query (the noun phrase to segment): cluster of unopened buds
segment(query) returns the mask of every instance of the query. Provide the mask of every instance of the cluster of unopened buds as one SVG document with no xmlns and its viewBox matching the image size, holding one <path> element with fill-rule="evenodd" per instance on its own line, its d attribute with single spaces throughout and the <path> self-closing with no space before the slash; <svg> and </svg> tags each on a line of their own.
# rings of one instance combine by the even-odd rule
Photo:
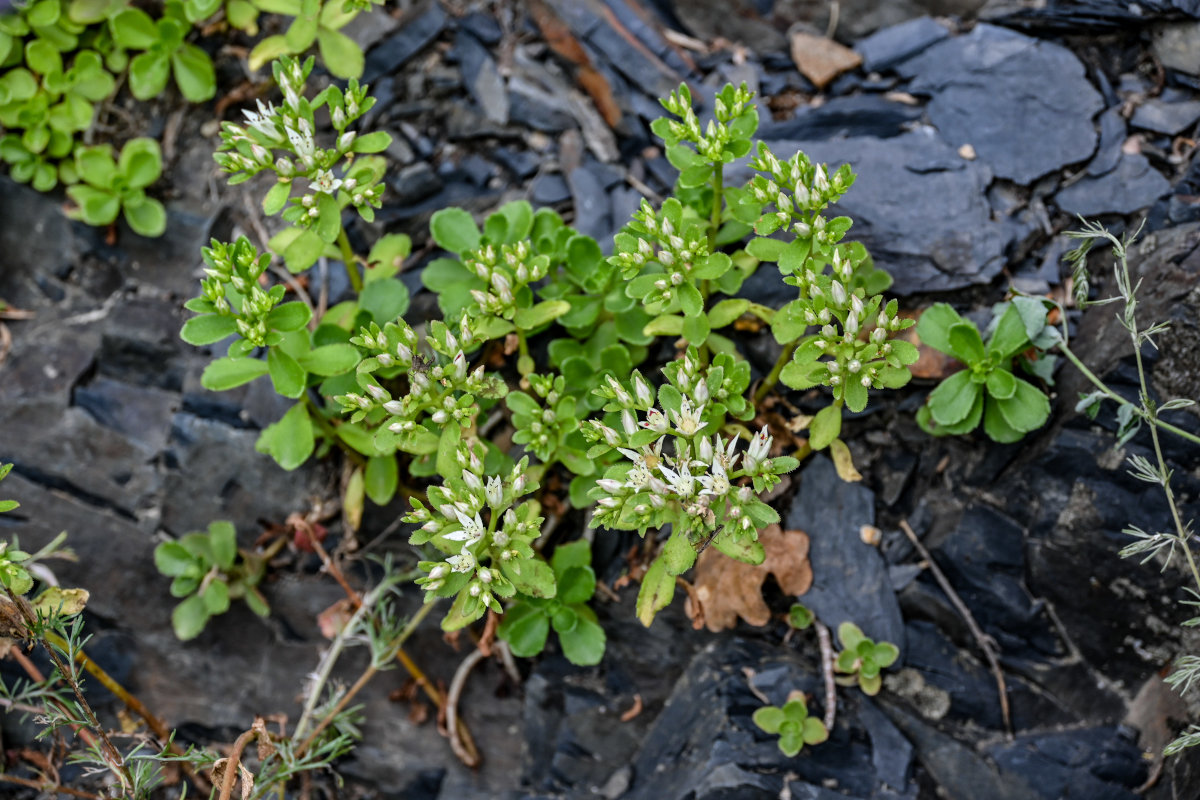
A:
<svg viewBox="0 0 1200 800">
<path fill-rule="evenodd" d="M 490 244 L 466 255 L 463 262 L 464 266 L 486 284 L 486 289 L 471 289 L 471 295 L 480 312 L 511 319 L 516 309 L 515 294 L 528 285 L 544 278 L 549 271 L 549 257 L 534 255 L 528 241 L 514 243 L 497 246 Z"/>
<path fill-rule="evenodd" d="M 260 255 L 244 236 L 233 243 L 222 243 L 214 240 L 209 247 L 203 248 L 202 255 L 206 265 L 206 278 L 202 280 L 202 296 L 211 302 L 215 313 L 236 318 L 237 333 L 255 346 L 264 346 L 269 330 L 265 318 L 282 299 L 285 291 L 281 285 L 265 292 L 257 282 L 269 263 L 269 255 Z M 240 297 L 240 308 L 237 312 L 231 307 L 226 295 L 227 287 L 231 287 Z"/>
<path fill-rule="evenodd" d="M 635 213 L 630 228 L 636 235 L 636 245 L 619 248 L 614 260 L 626 279 L 636 276 L 647 264 L 658 263 L 666 272 L 653 284 L 658 297 L 646 296 L 645 302 L 669 302 L 674 289 L 690 279 L 694 264 L 710 255 L 707 238 L 700 226 L 678 231 L 668 217 L 655 211 L 648 201 L 643 200 L 640 209 Z M 623 241 L 618 244 L 632 245 L 632 242 Z"/>
<path fill-rule="evenodd" d="M 374 322 L 349 341 L 367 350 L 370 355 L 358 366 L 357 377 L 361 391 L 335 397 L 355 423 L 380 408 L 387 415 L 382 424 L 393 433 L 399 434 L 415 430 L 426 412 L 435 424 L 444 424 L 450 420 L 467 423 L 478 411 L 473 394 L 495 394 L 497 378 L 486 374 L 482 364 L 469 372 L 464 348 L 474 343 L 465 319 L 460 326 L 462 341 L 441 322 L 432 323 L 427 341 L 434 352 L 444 357 L 445 361 L 437 363 L 419 354 L 416 334 L 401 318 L 380 328 Z M 381 370 L 406 372 L 408 380 L 408 393 L 396 399 L 374 374 Z"/>
<path fill-rule="evenodd" d="M 719 95 L 715 98 L 714 109 L 715 119 L 710 119 L 703 131 L 693 107 L 690 93 L 684 85 L 670 94 L 662 104 L 667 111 L 680 119 L 667 121 L 669 133 L 676 139 L 694 143 L 698 154 L 709 161 L 719 161 L 725 148 L 736 136 L 727 124 L 743 114 L 754 95 L 743 83 L 740 88 L 734 89 L 725 97 Z"/>
</svg>

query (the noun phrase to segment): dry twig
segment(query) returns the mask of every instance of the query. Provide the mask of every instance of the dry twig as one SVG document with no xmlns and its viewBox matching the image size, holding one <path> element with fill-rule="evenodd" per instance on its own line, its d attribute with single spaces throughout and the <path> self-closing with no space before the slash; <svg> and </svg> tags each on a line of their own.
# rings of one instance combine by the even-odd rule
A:
<svg viewBox="0 0 1200 800">
<path fill-rule="evenodd" d="M 836 717 L 836 686 L 834 676 L 834 655 L 830 632 L 827 626 L 819 621 L 814 620 L 814 625 L 817 634 L 821 657 L 821 666 L 825 689 L 825 709 L 823 722 L 827 730 L 833 730 Z"/>
<path fill-rule="evenodd" d="M 906 520 L 901 520 L 899 524 L 904 533 L 917 550 L 939 585 L 966 624 L 988 661 L 996 681 L 1002 716 L 1007 734 L 1011 738 L 1013 733 L 1006 684 L 999 661 L 997 644 L 993 638 L 981 629 L 968 608 L 955 591 L 942 571 Z"/>
<path fill-rule="evenodd" d="M 452 749 L 463 762 L 469 766 L 478 766 L 479 760 L 478 753 L 470 754 L 459 739 L 458 730 L 459 719 L 457 708 L 469 674 L 476 664 L 485 657 L 482 651 L 476 648 L 469 653 L 457 669 L 447 693 L 445 702 L 447 726 L 449 732 Z"/>
</svg>

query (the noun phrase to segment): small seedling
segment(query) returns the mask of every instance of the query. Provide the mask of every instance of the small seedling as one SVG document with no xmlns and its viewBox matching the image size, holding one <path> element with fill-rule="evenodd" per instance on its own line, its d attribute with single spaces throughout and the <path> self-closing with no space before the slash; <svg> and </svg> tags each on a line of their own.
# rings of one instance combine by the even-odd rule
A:
<svg viewBox="0 0 1200 800">
<path fill-rule="evenodd" d="M 1018 297 L 1003 306 L 994 323 L 994 330 L 986 346 L 975 324 L 962 318 L 946 303 L 935 304 L 923 313 L 916 331 L 924 344 L 961 360 L 968 367 L 950 376 L 931 392 L 917 419 L 922 428 L 935 435 L 965 434 L 976 428 L 982 418 L 986 434 L 996 442 L 1011 443 L 1043 425 L 1048 417 L 1050 408 L 1047 396 L 1033 384 L 1012 374 L 1013 361 L 1029 348 L 1043 349 L 1054 345 L 1053 329 L 1047 330 L 1045 304 L 1038 299 Z M 1053 363 L 1039 359 L 1040 376 L 1047 378 Z"/>
<path fill-rule="evenodd" d="M 816 745 L 824 742 L 828 739 L 829 733 L 822 721 L 809 715 L 804 694 L 797 690 L 790 693 L 787 701 L 783 707 L 767 706 L 757 709 L 753 715 L 753 720 L 758 727 L 769 734 L 777 734 L 779 738 L 778 746 L 786 756 L 791 757 L 798 755 L 805 745 Z"/>
<path fill-rule="evenodd" d="M 566 659 L 577 665 L 594 665 L 599 663 L 605 650 L 606 637 L 593 610 L 586 605 L 595 592 L 596 580 L 591 565 L 591 546 L 584 539 L 555 548 L 551 563 L 557 586 L 555 598 L 520 597 L 506 612 L 498 631 L 500 638 L 510 643 L 514 656 L 531 657 L 543 652 L 551 626 L 557 633 Z"/>
<path fill-rule="evenodd" d="M 789 610 L 787 619 L 788 623 L 793 629 L 800 630 L 804 630 L 812 626 L 815 620 L 815 617 L 811 610 L 800 604 L 793 604 Z"/>
<path fill-rule="evenodd" d="M 163 93 L 172 74 L 182 95 L 191 102 L 205 102 L 216 94 L 215 70 L 209 55 L 202 49 L 184 40 L 193 25 L 185 16 L 181 4 L 167 3 L 163 17 L 156 20 L 139 8 L 128 7 L 110 19 L 114 43 L 127 50 L 142 51 L 129 62 L 129 83 L 132 94 L 139 100 L 147 100 Z"/>
<path fill-rule="evenodd" d="M 178 540 L 161 543 L 155 548 L 154 561 L 160 573 L 174 578 L 170 588 L 172 596 L 186 598 L 173 610 L 172 621 L 176 636 L 185 641 L 195 638 L 202 632 L 210 617 L 225 613 L 229 608 L 231 599 L 243 599 L 254 613 L 264 617 L 269 615 L 269 606 L 257 587 L 266 569 L 262 560 L 238 549 L 235 529 L 230 522 L 217 521 L 210 524 L 206 533 L 189 533 Z"/>
<path fill-rule="evenodd" d="M 854 623 L 846 622 L 838 627 L 838 637 L 843 649 L 839 654 L 835 662 L 835 671 L 847 676 L 838 680 L 844 685 L 854 685 L 856 682 L 865 694 L 873 696 L 879 692 L 882 682 L 880 671 L 892 665 L 899 656 L 899 649 L 893 644 L 886 642 L 877 643 L 866 637 Z"/>
<path fill-rule="evenodd" d="M 111 147 L 104 145 L 77 148 L 75 152 L 75 170 L 81 182 L 67 188 L 67 193 L 77 206 L 69 214 L 91 225 L 99 226 L 112 224 L 121 212 L 132 230 L 143 236 L 158 237 L 165 231 L 166 212 L 160 201 L 146 196 L 144 189 L 158 179 L 162 170 L 161 154 L 158 143 L 149 138 L 137 138 L 126 143 L 118 158 L 114 159 Z"/>
</svg>

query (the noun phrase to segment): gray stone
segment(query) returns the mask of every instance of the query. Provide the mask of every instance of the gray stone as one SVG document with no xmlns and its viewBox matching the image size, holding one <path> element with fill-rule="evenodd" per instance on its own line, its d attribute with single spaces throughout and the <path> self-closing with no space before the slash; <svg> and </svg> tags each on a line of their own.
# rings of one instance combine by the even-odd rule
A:
<svg viewBox="0 0 1200 800">
<path fill-rule="evenodd" d="M 945 26 L 929 17 L 921 17 L 879 30 L 855 44 L 854 48 L 863 58 L 863 69 L 869 72 L 886 70 L 924 50 L 931 45 L 949 36 L 949 32 Z"/>
<path fill-rule="evenodd" d="M 425 0 L 415 6 L 401 19 L 399 29 L 371 50 L 366 56 L 364 69 L 363 80 L 369 83 L 386 74 L 390 74 L 419 53 L 441 34 L 447 23 L 447 17 L 440 4 L 432 0 Z"/>
<path fill-rule="evenodd" d="M 899 65 L 899 72 L 913 79 L 909 91 L 931 95 L 927 113 L 943 137 L 956 147 L 970 143 L 980 160 L 991 166 L 996 176 L 1028 185 L 1044 174 L 1090 157 L 1098 139 L 1091 119 L 1103 106 L 1102 98 L 1086 79 L 1082 63 L 1067 48 L 984 23 L 967 34 L 937 43 L 921 54 Z"/>
<path fill-rule="evenodd" d="M 885 140 L 861 137 L 829 142 L 767 142 L 781 159 L 800 149 L 817 161 L 839 164 L 848 161 L 859 175 L 855 184 L 837 207 L 855 221 L 848 237 L 863 241 L 878 264 L 888 270 L 895 279 L 891 292 L 903 295 L 926 291 L 943 291 L 992 280 L 1005 265 L 1005 250 L 1012 236 L 994 219 L 984 191 L 992 179 L 988 168 L 977 161 L 964 161 L 929 129 L 923 129 Z"/>
<path fill-rule="evenodd" d="M 570 171 L 566 178 L 574 205 L 575 216 L 572 225 L 576 230 L 599 240 L 610 236 L 613 232 L 613 223 L 608 197 L 604 191 L 602 178 L 586 166 L 582 166 Z"/>
<path fill-rule="evenodd" d="M 535 85 L 525 78 L 515 76 L 509 80 L 509 118 L 513 123 L 548 133 L 556 133 L 575 127 L 576 122 L 569 106 L 562 98 Z"/>
<path fill-rule="evenodd" d="M 1099 127 L 1099 139 L 1096 154 L 1088 165 L 1087 173 L 1092 176 L 1099 176 L 1112 171 L 1120 162 L 1127 133 L 1125 120 L 1119 107 L 1108 108 L 1098 119 Z"/>
<path fill-rule="evenodd" d="M 1085 178 L 1058 192 L 1054 199 L 1061 210 L 1073 215 L 1093 216 L 1103 214 L 1128 214 L 1150 206 L 1159 198 L 1170 192 L 1170 183 L 1140 154 L 1123 154 L 1115 169 L 1101 176 Z"/>
<path fill-rule="evenodd" d="M 499 74 L 495 61 L 488 50 L 473 35 L 461 29 L 455 37 L 455 50 L 460 62 L 464 82 L 471 97 L 480 107 L 488 120 L 501 125 L 506 124 L 509 118 L 509 103 L 503 80 Z"/>
<path fill-rule="evenodd" d="M 860 527 L 874 524 L 874 494 L 862 484 L 842 481 L 829 458 L 818 456 L 800 475 L 800 489 L 786 518 L 786 528 L 803 530 L 810 536 L 809 558 L 813 572 L 813 586 L 800 600 L 824 623 L 834 629 L 845 621 L 855 623 L 871 638 L 896 644 L 904 654 L 904 625 L 884 561 L 878 550 L 861 540 Z"/>
<path fill-rule="evenodd" d="M 181 402 L 178 394 L 147 386 L 137 386 L 99 376 L 87 384 L 75 389 L 73 402 L 99 423 L 137 442 L 154 454 L 165 446 L 171 419 Z"/>
<path fill-rule="evenodd" d="M 537 206 L 552 205 L 564 202 L 570 198 L 571 194 L 566 181 L 559 173 L 544 173 L 535 178 L 531 185 L 531 199 Z"/>
<path fill-rule="evenodd" d="M 760 124 L 759 137 L 765 139 L 826 140 L 859 136 L 877 138 L 888 138 L 898 136 L 920 118 L 923 112 L 919 107 L 891 101 L 877 94 L 862 94 L 843 97 L 835 97 L 820 106 L 799 108 L 791 119 L 775 122 L 768 117 Z"/>
<path fill-rule="evenodd" d="M 1150 99 L 1139 105 L 1129 123 L 1134 127 L 1170 135 L 1176 135 L 1184 132 L 1200 118 L 1200 100 L 1185 100 L 1173 102 L 1163 99 Z"/>
<path fill-rule="evenodd" d="M 1163 25 L 1154 33 L 1152 50 L 1165 67 L 1187 73 L 1191 75 L 1200 76 L 1200 21 L 1193 22 L 1174 22 Z"/>
</svg>

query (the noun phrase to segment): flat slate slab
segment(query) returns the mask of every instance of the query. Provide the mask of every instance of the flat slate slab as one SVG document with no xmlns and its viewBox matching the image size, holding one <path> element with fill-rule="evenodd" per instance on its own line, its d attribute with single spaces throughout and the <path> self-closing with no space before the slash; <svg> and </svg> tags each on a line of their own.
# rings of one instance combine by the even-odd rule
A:
<svg viewBox="0 0 1200 800">
<path fill-rule="evenodd" d="M 982 23 L 968 34 L 941 41 L 898 67 L 900 74 L 913 79 L 909 91 L 931 96 L 927 113 L 945 140 L 956 147 L 969 144 L 997 176 L 1026 185 L 1050 172 L 1091 157 L 1097 145 L 1097 133 L 1091 119 L 1105 107 L 1101 95 L 1086 78 L 1083 65 L 1072 52 L 1059 45 Z"/>
</svg>

